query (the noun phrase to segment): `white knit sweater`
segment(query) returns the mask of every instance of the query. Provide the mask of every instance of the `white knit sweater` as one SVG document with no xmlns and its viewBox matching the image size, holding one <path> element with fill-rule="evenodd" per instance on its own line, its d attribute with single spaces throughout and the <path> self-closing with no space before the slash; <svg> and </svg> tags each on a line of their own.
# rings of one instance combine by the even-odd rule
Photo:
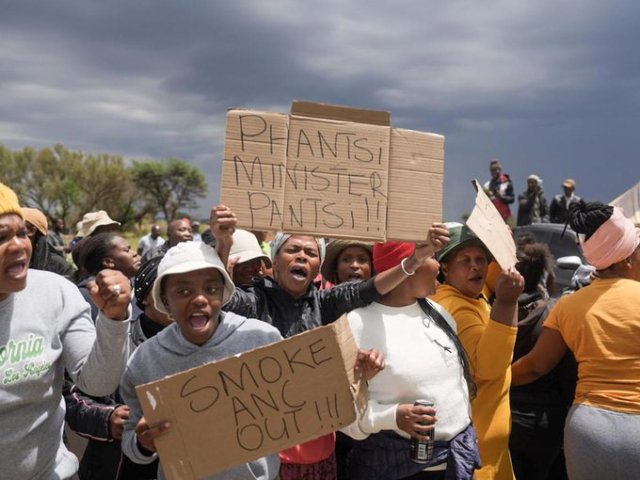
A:
<svg viewBox="0 0 640 480">
<path fill-rule="evenodd" d="M 398 429 L 395 416 L 397 405 L 405 403 L 413 403 L 417 398 L 434 401 L 437 421 L 435 440 L 449 440 L 466 428 L 471 421 L 469 393 L 455 346 L 443 330 L 430 320 L 417 303 L 403 307 L 391 307 L 375 303 L 353 311 L 347 315 L 357 344 L 364 349 L 376 348 L 385 354 L 386 367 L 369 382 L 369 405 L 361 418 L 341 431 L 356 439 L 363 439 L 382 430 L 392 430 L 407 438 L 407 433 Z M 455 323 L 447 311 L 435 302 L 429 302 L 440 312 L 455 330 Z"/>
</svg>

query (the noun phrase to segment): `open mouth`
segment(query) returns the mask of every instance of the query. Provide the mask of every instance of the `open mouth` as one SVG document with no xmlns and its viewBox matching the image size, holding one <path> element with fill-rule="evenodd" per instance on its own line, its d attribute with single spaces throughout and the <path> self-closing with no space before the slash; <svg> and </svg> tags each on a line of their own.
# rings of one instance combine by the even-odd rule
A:
<svg viewBox="0 0 640 480">
<path fill-rule="evenodd" d="M 348 280 L 360 280 L 363 278 L 362 274 L 357 272 L 353 272 L 348 275 Z"/>
<path fill-rule="evenodd" d="M 27 274 L 28 267 L 28 263 L 24 260 L 20 260 L 9 264 L 6 268 L 5 271 L 10 278 L 15 279 L 20 279 Z"/>
<path fill-rule="evenodd" d="M 193 313 L 187 319 L 189 326 L 195 330 L 200 330 L 206 327 L 210 317 L 204 313 Z"/>
<path fill-rule="evenodd" d="M 309 272 L 306 268 L 302 267 L 293 267 L 289 272 L 292 277 L 296 280 L 302 281 L 306 281 L 309 275 Z"/>
</svg>

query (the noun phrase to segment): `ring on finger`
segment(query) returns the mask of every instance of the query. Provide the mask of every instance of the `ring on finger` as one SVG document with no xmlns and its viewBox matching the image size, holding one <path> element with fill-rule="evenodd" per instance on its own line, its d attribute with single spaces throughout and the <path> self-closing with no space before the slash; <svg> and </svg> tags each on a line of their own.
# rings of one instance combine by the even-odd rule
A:
<svg viewBox="0 0 640 480">
<path fill-rule="evenodd" d="M 114 295 L 119 296 L 121 293 L 121 285 L 119 284 L 117 284 L 113 286 L 113 291 Z"/>
</svg>

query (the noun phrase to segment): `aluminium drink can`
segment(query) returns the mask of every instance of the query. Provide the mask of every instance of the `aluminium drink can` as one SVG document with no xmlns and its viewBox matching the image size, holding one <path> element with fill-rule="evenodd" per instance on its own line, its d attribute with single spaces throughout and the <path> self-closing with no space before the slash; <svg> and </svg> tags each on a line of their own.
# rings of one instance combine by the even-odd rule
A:
<svg viewBox="0 0 640 480">
<path fill-rule="evenodd" d="M 428 463 L 432 458 L 433 454 L 435 429 L 433 429 L 426 433 L 427 440 L 424 440 L 413 437 L 411 438 L 410 455 L 411 460 L 417 463 Z M 414 402 L 414 405 L 417 405 L 429 407 L 433 407 L 434 403 L 427 400 L 419 399 Z"/>
</svg>

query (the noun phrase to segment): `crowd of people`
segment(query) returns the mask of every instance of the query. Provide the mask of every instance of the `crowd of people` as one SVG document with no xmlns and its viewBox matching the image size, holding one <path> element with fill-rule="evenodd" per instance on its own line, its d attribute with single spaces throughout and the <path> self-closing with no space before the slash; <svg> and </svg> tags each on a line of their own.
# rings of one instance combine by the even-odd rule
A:
<svg viewBox="0 0 640 480">
<path fill-rule="evenodd" d="M 493 259 L 490 249 L 467 226 L 457 223 L 433 223 L 423 243 L 392 242 L 374 243 L 356 239 L 322 239 L 311 235 L 276 232 L 268 243 L 266 233 L 241 230 L 235 213 L 223 204 L 212 208 L 209 227 L 200 234 L 198 222 L 186 217 L 169 222 L 165 239 L 155 223 L 134 249 L 106 211 L 87 212 L 77 226 L 77 235 L 67 245 L 64 222 L 22 205 L 10 187 L 0 183 L 0 365 L 2 369 L 0 420 L 3 432 L 0 451 L 3 478 L 48 479 L 165 479 L 155 441 L 173 427 L 169 421 L 150 423 L 145 418 L 134 387 L 202 364 L 231 356 L 331 323 L 346 313 L 358 350 L 356 367 L 368 385 L 364 408 L 358 408 L 356 422 L 337 431 L 207 477 L 217 479 L 307 480 L 494 479 L 500 480 L 631 479 L 640 468 L 640 246 L 640 231 L 619 209 L 595 202 L 587 203 L 575 195 L 575 181 L 567 179 L 548 207 L 539 176 L 530 175 L 515 218 L 510 206 L 515 202 L 514 187 L 498 161 L 493 159 L 485 189 L 509 226 L 548 221 L 567 224 L 584 239 L 583 250 L 594 271 L 585 277 L 579 271 L 572 293 L 552 298 L 554 261 L 547 246 L 529 237 L 517 238 L 517 266 L 503 271 Z M 423 464 L 411 459 L 411 440 L 434 440 L 433 456 Z M 65 426 L 88 440 L 80 460 L 66 445 Z"/>
<path fill-rule="evenodd" d="M 485 191 L 489 196 L 504 220 L 511 226 L 521 226 L 536 223 L 543 223 L 547 222 L 564 224 L 569 218 L 570 205 L 583 202 L 581 198 L 575 194 L 576 184 L 574 179 L 568 178 L 561 183 L 562 192 L 554 196 L 549 205 L 545 194 L 542 180 L 537 174 L 532 174 L 527 177 L 527 189 L 517 196 L 517 216 L 512 212 L 511 205 L 515 205 L 516 198 L 512 179 L 509 175 L 503 172 L 501 162 L 494 158 L 490 163 L 490 173 L 491 177 L 483 186 Z"/>
</svg>

